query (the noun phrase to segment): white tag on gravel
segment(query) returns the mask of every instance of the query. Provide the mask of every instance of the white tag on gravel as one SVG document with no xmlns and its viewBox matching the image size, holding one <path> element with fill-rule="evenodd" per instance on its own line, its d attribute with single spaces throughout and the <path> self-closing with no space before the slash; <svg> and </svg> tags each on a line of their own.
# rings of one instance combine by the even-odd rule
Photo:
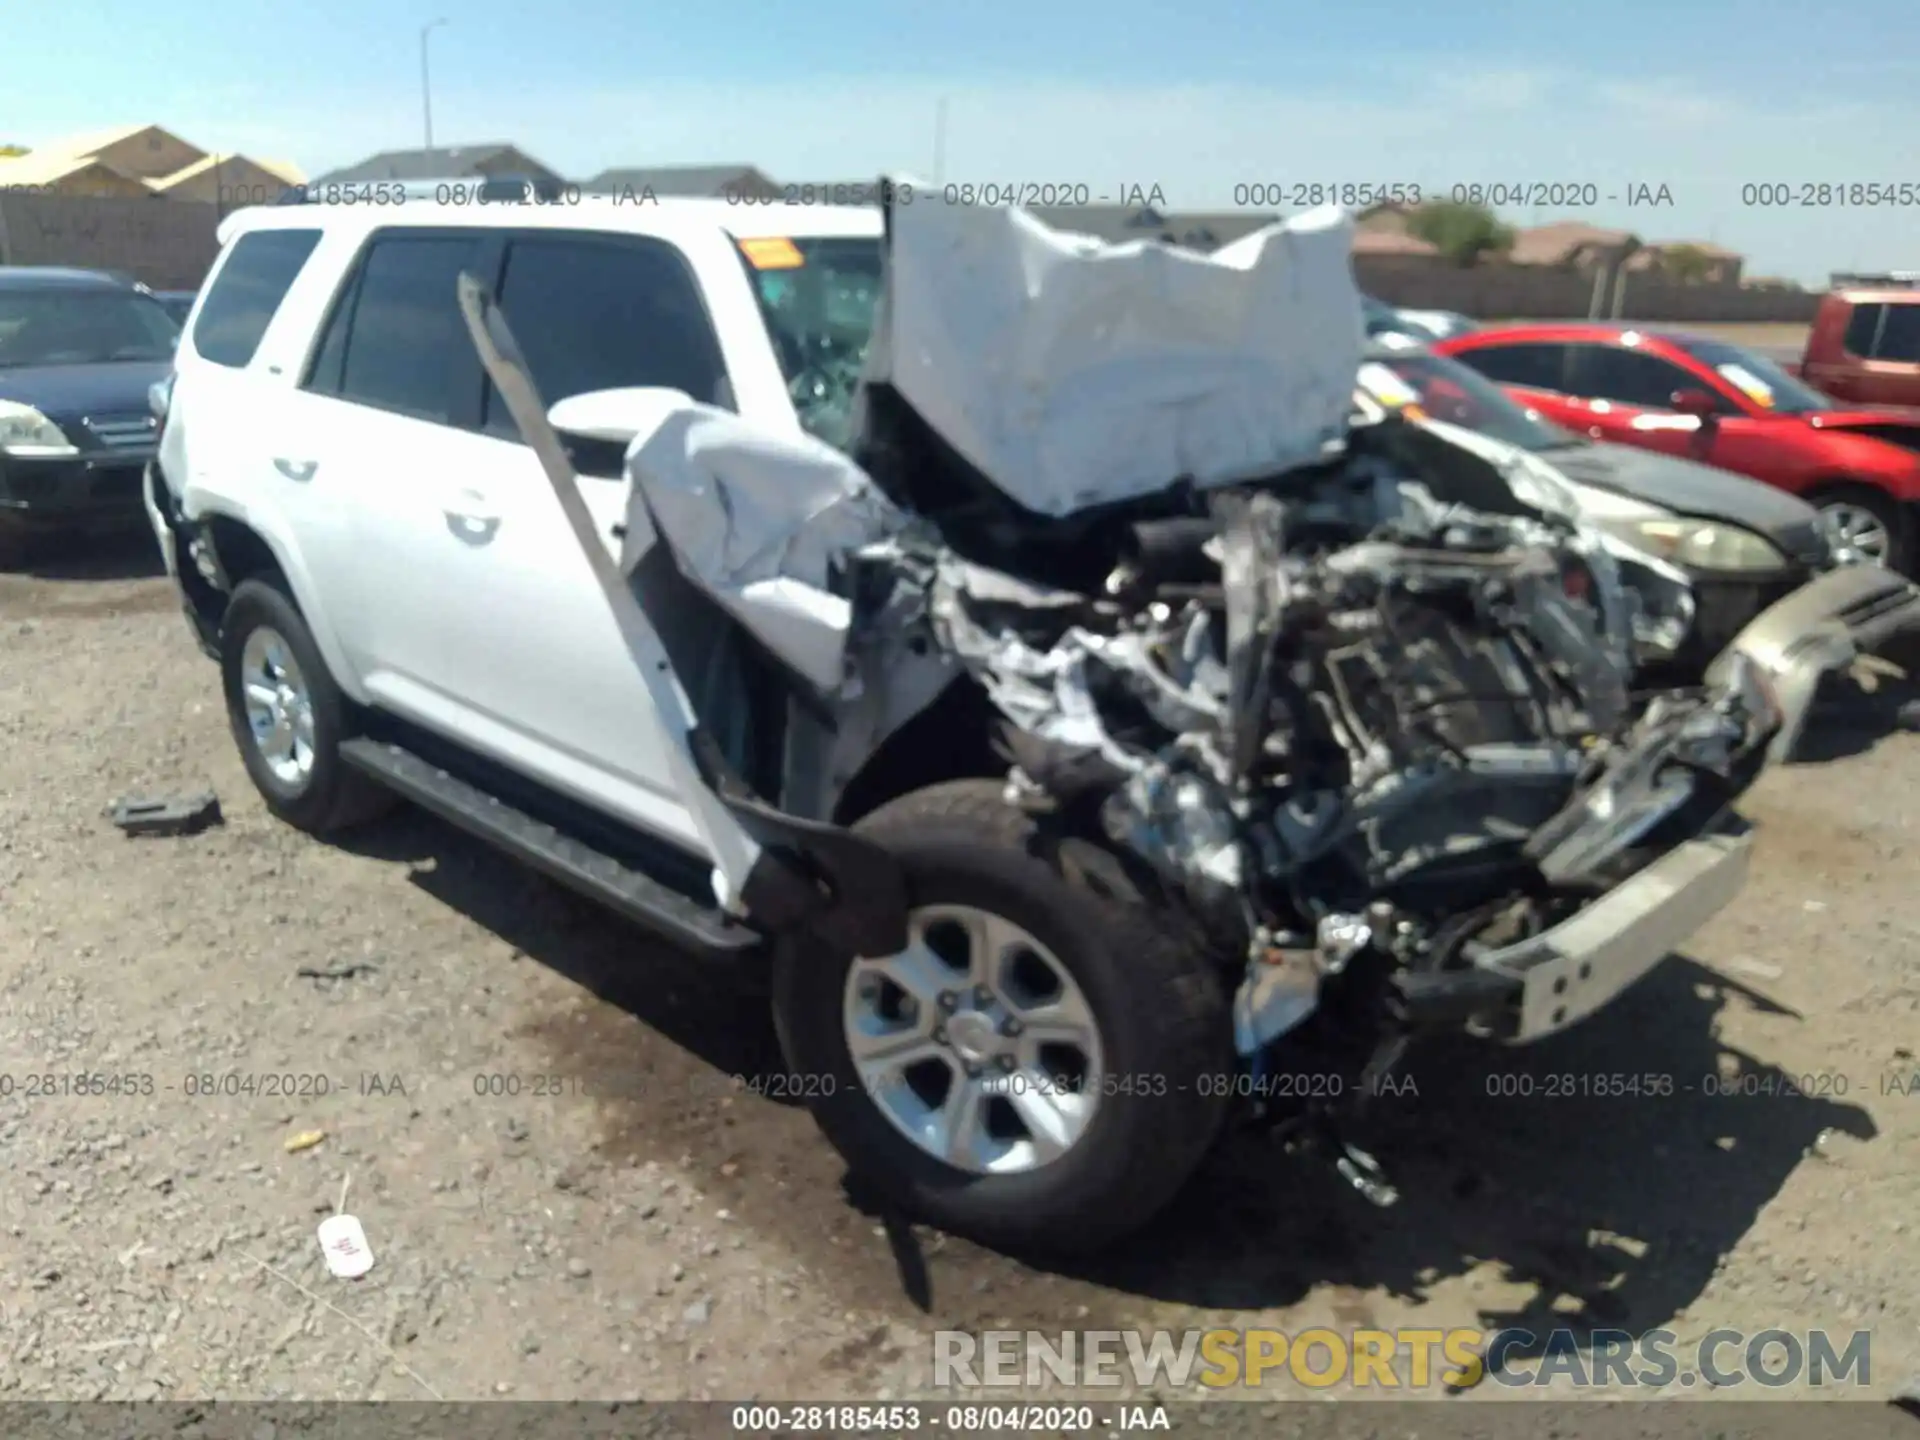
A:
<svg viewBox="0 0 1920 1440">
<path fill-rule="evenodd" d="M 317 1234 L 328 1268 L 333 1275 L 340 1278 L 360 1278 L 372 1268 L 373 1256 L 362 1226 L 356 1217 L 346 1214 L 335 1214 L 318 1226 Z"/>
</svg>

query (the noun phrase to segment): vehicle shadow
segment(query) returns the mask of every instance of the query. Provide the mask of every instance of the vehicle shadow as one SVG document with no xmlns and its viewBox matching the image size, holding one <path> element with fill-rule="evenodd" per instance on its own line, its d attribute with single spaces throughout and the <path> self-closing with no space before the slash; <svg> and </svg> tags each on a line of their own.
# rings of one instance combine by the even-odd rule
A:
<svg viewBox="0 0 1920 1440">
<path fill-rule="evenodd" d="M 1483 1327 L 1549 1330 L 1656 1326 L 1689 1304 L 1796 1167 L 1818 1157 L 1827 1131 L 1867 1141 L 1877 1133 L 1869 1114 L 1843 1092 L 1867 1094 L 1865 1080 L 1792 1076 L 1715 1038 L 1715 1016 L 1732 999 L 1779 1011 L 1766 997 L 1691 960 L 1675 956 L 1592 1020 L 1548 1041 L 1518 1049 L 1449 1041 L 1412 1054 L 1397 1095 L 1382 1091 L 1355 1137 L 1381 1161 L 1401 1197 L 1392 1208 L 1375 1209 L 1323 1162 L 1276 1157 L 1270 1138 L 1234 1136 L 1150 1232 L 1112 1257 L 1070 1272 L 1119 1289 L 1221 1310 L 1292 1304 L 1327 1283 L 1418 1300 L 1439 1280 L 1491 1265 L 1500 1283 L 1532 1287 L 1524 1304 L 1482 1310 Z"/>
<path fill-rule="evenodd" d="M 34 537 L 25 557 L 6 566 L 8 573 L 53 581 L 109 581 L 157 578 L 167 573 L 153 532 L 143 523 L 107 531 L 88 533 L 52 532 Z"/>
<path fill-rule="evenodd" d="M 1888 678 L 1870 693 L 1848 681 L 1830 680 L 1821 691 L 1789 763 L 1795 766 L 1828 763 L 1867 752 L 1891 734 L 1920 729 L 1920 684 L 1909 678 Z"/>
<path fill-rule="evenodd" d="M 411 864 L 410 882 L 499 937 L 521 953 L 644 1023 L 683 1052 L 688 1092 L 713 1088 L 691 1081 L 691 1069 L 701 1065 L 722 1076 L 760 1081 L 784 1071 L 765 1000 L 751 971 L 689 954 L 602 910 L 460 830 L 408 805 L 389 818 L 334 841 L 343 849 L 370 858 Z M 671 1080 L 662 1080 L 653 1088 L 671 1090 Z"/>
<path fill-rule="evenodd" d="M 869 1297 L 876 1285 L 946 1324 L 1060 1325 L 1066 1291 L 1110 1311 L 1145 1298 L 1217 1310 L 1268 1310 L 1344 1291 L 1354 1324 L 1369 1324 L 1364 1295 L 1378 1291 L 1419 1304 L 1441 1282 L 1492 1266 L 1503 1289 L 1529 1298 L 1480 1312 L 1484 1329 L 1654 1328 L 1688 1305 L 1799 1164 L 1820 1162 L 1828 1131 L 1866 1141 L 1878 1133 L 1866 1111 L 1839 1091 L 1864 1096 L 1867 1083 L 1792 1076 L 1717 1039 L 1715 1018 L 1730 1002 L 1779 1009 L 1759 993 L 1685 957 L 1674 957 L 1591 1021 L 1535 1046 L 1511 1048 L 1450 1042 L 1419 1050 L 1351 1136 L 1380 1159 L 1401 1197 L 1392 1208 L 1374 1208 L 1322 1160 L 1287 1153 L 1262 1131 L 1231 1133 L 1171 1208 L 1111 1254 L 1076 1264 L 998 1255 L 908 1224 L 849 1176 L 785 1091 L 766 1082 L 786 1075 L 764 997 L 738 973 L 681 953 L 578 899 L 461 832 L 410 808 L 347 841 L 353 853 L 412 865 L 412 883 L 611 1005 L 540 1036 L 554 1060 L 599 1091 L 636 1096 L 609 1115 L 605 1163 L 689 1157 L 741 1222 L 812 1255 L 823 1275 Z M 716 1122 L 715 1085 L 755 1090 Z"/>
</svg>

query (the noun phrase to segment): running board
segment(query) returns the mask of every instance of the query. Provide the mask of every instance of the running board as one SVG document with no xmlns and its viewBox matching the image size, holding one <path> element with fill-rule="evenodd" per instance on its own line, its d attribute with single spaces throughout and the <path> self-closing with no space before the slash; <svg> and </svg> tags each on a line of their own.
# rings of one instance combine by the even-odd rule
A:
<svg viewBox="0 0 1920 1440">
<path fill-rule="evenodd" d="M 683 946 L 730 956 L 741 956 L 764 943 L 758 933 L 639 870 L 570 836 L 398 745 L 362 738 L 345 741 L 339 751 L 342 760 L 418 806 L 475 835 L 554 880 Z"/>
</svg>

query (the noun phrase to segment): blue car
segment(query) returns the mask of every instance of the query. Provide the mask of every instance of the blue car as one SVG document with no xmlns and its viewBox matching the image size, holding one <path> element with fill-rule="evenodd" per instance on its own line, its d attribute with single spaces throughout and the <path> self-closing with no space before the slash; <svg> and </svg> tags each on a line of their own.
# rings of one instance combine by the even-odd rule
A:
<svg viewBox="0 0 1920 1440">
<path fill-rule="evenodd" d="M 142 523 L 142 474 L 155 449 L 158 427 L 148 403 L 148 388 L 168 374 L 181 329 L 159 299 L 104 272 L 50 267 L 0 267 L 0 553 L 19 559 L 35 538 L 53 530 L 90 531 Z"/>
</svg>

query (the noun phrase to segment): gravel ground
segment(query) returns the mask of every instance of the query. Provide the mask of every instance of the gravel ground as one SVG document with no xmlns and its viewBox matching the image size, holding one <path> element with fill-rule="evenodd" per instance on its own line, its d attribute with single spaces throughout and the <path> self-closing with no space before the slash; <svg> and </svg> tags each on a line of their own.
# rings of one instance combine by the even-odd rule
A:
<svg viewBox="0 0 1920 1440">
<path fill-rule="evenodd" d="M 1920 1217 L 1913 1208 L 1920 1101 L 1888 1087 L 1920 1070 L 1920 895 L 1913 886 L 1920 738 L 1867 726 L 1820 732 L 1816 758 L 1767 777 L 1749 807 L 1766 828 L 1745 900 L 1611 1009 L 1569 1035 L 1526 1051 L 1435 1050 L 1413 1062 L 1414 1093 L 1386 1102 L 1372 1140 L 1405 1198 L 1375 1211 L 1323 1168 L 1235 1138 L 1172 1213 L 1114 1258 L 1081 1270 L 1047 1272 L 867 1214 L 803 1111 L 733 1089 L 730 1075 L 764 1073 L 772 1043 L 761 1004 L 442 825 L 404 811 L 347 847 L 323 846 L 269 820 L 248 785 L 224 726 L 213 668 L 193 647 L 167 585 L 130 561 L 0 578 L 0 1082 L 5 1214 L 0 1229 L 0 1397 L 19 1399 L 893 1398 L 922 1393 L 934 1328 L 1472 1325 L 1872 1330 L 1875 1393 L 1920 1370 Z M 226 824 L 191 838 L 129 840 L 103 818 L 115 796 L 214 787 Z M 377 1256 L 360 1282 L 328 1277 L 313 1233 L 344 1197 Z M 1671 1075 L 1666 1099 L 1552 1095 L 1573 1076 Z M 1755 1093 L 1714 1097 L 1706 1084 L 1737 1069 Z M 1773 1094 L 1790 1075 L 1820 1094 Z"/>
</svg>

